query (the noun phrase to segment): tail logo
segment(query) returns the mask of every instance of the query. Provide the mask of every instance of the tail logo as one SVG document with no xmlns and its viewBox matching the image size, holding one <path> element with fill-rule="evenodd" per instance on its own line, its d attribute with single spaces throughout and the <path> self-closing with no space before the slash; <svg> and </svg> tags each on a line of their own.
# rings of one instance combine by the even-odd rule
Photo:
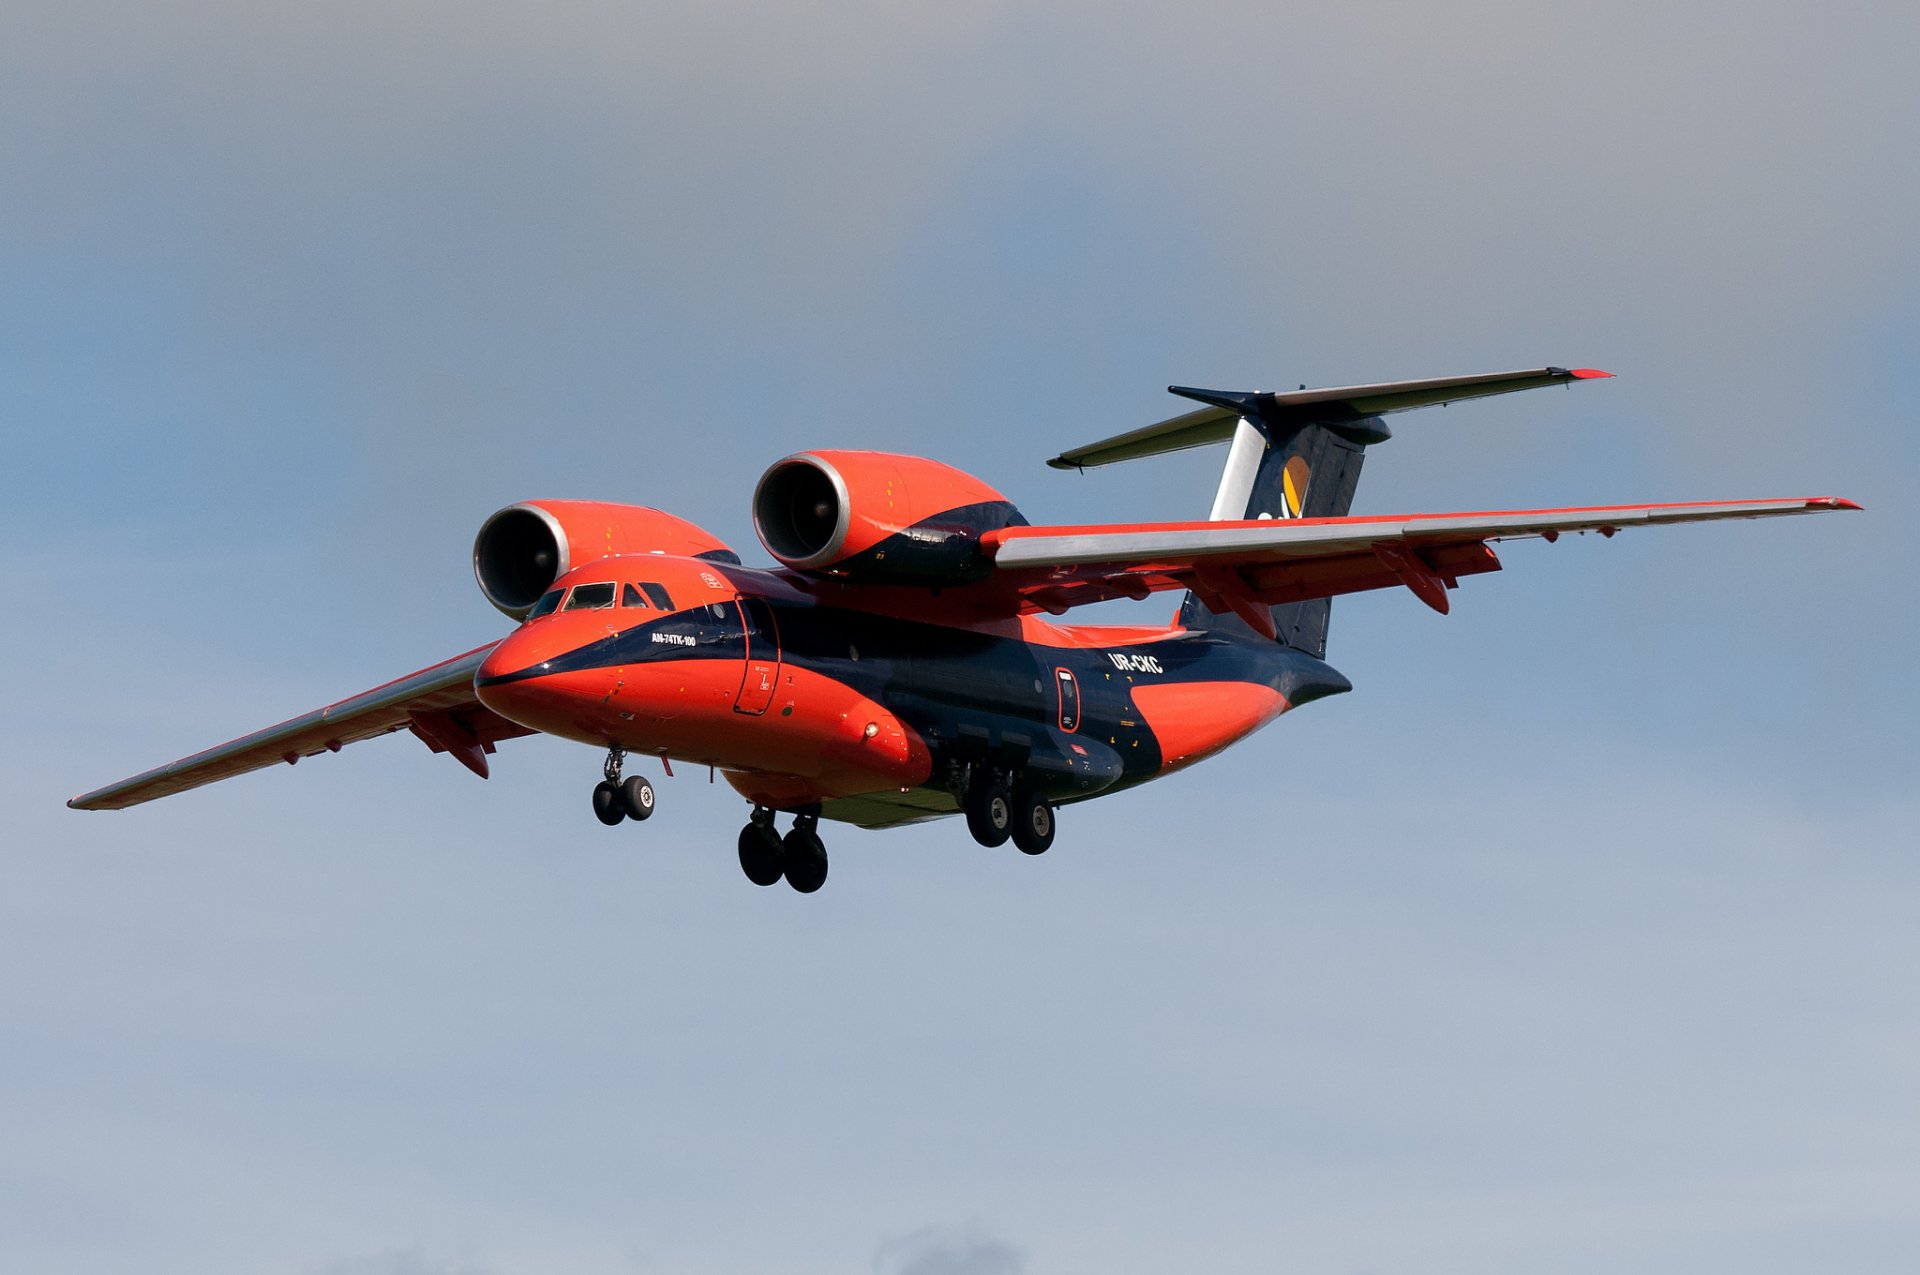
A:
<svg viewBox="0 0 1920 1275">
<path fill-rule="evenodd" d="M 1282 482 L 1286 516 L 1293 518 L 1301 517 L 1310 474 L 1309 466 L 1303 456 L 1296 455 L 1288 459 L 1283 469 Z"/>
</svg>

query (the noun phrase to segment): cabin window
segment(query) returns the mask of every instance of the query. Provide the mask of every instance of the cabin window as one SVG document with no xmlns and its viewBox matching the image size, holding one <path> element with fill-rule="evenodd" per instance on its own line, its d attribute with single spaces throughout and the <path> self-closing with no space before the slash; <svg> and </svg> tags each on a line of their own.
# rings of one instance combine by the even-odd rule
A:
<svg viewBox="0 0 1920 1275">
<path fill-rule="evenodd" d="M 675 610 L 672 600 L 664 587 L 658 583 L 642 582 L 639 586 L 652 601 L 657 609 L 667 612 Z"/>
<path fill-rule="evenodd" d="M 530 620 L 537 619 L 552 613 L 557 609 L 565 590 L 554 589 L 541 596 L 529 611 L 526 618 Z"/>
<path fill-rule="evenodd" d="M 648 604 L 634 584 L 628 583 L 622 586 L 621 607 L 646 609 Z"/>
<path fill-rule="evenodd" d="M 610 582 L 604 583 L 582 584 L 573 588 L 564 609 L 568 611 L 587 609 L 601 609 L 610 608 L 614 605 L 615 585 Z"/>
</svg>

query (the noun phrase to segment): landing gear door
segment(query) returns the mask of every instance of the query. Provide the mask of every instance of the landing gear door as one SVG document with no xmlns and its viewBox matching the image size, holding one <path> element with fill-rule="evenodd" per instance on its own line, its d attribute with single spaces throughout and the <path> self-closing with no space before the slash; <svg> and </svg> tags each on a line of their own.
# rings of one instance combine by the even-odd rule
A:
<svg viewBox="0 0 1920 1275">
<path fill-rule="evenodd" d="M 1075 675 L 1067 668 L 1055 668 L 1055 684 L 1058 695 L 1059 726 L 1062 731 L 1071 733 L 1077 731 L 1081 714 L 1079 686 Z"/>
<path fill-rule="evenodd" d="M 763 599 L 743 597 L 739 600 L 746 642 L 744 675 L 734 706 L 736 712 L 751 715 L 762 715 L 771 703 L 779 683 L 781 655 L 777 626 L 770 607 Z"/>
</svg>

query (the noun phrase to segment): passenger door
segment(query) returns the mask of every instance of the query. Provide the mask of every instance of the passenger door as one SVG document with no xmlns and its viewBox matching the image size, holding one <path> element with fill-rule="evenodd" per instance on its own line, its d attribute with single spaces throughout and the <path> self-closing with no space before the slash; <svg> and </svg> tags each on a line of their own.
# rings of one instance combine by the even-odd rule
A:
<svg viewBox="0 0 1920 1275">
<path fill-rule="evenodd" d="M 751 715 L 762 715 L 771 703 L 779 683 L 781 658 L 778 631 L 771 608 L 765 600 L 757 597 L 741 597 L 739 601 L 746 641 L 745 664 L 742 683 L 736 698 L 735 712 Z"/>
</svg>

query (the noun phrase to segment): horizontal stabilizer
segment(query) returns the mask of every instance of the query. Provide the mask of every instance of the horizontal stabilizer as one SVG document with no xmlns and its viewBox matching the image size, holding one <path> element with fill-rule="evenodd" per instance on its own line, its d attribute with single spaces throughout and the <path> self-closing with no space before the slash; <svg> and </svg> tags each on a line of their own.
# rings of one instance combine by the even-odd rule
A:
<svg viewBox="0 0 1920 1275">
<path fill-rule="evenodd" d="M 1228 441 L 1239 418 L 1255 411 L 1268 420 L 1301 425 L 1354 423 L 1385 414 L 1522 390 L 1612 376 L 1600 370 L 1549 367 L 1503 373 L 1281 392 L 1241 393 L 1169 387 L 1170 392 L 1209 404 L 1202 409 L 1062 453 L 1047 463 L 1058 469 L 1086 468 Z"/>
</svg>

